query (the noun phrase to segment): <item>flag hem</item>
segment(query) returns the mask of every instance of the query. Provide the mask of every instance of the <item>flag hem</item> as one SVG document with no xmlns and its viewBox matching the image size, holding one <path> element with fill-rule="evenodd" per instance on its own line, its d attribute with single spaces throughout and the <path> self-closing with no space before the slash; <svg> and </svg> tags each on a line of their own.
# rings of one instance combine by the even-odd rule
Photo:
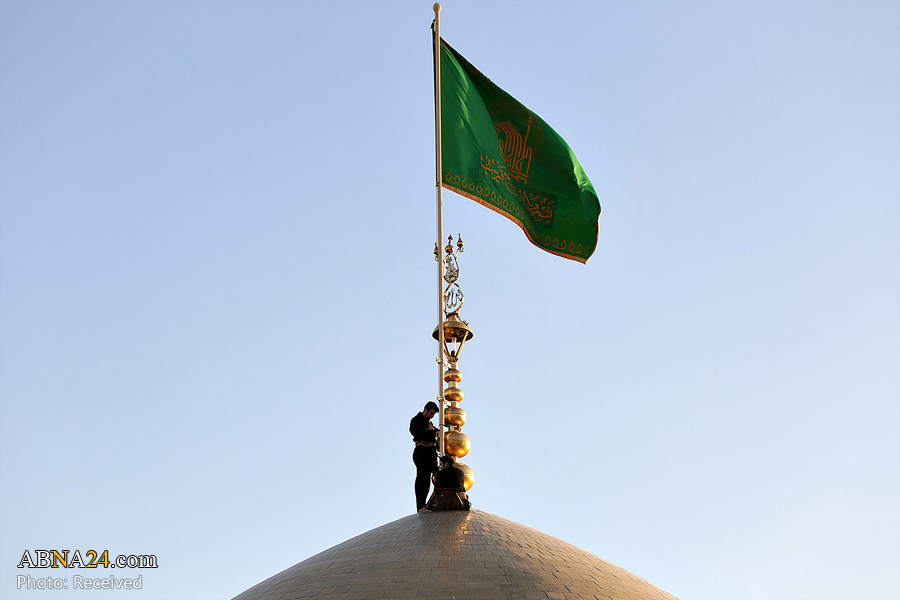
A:
<svg viewBox="0 0 900 600">
<path fill-rule="evenodd" d="M 441 185 L 445 188 L 472 200 L 511 220 L 522 229 L 530 243 L 542 250 L 561 257 L 585 264 L 586 264 L 590 257 L 584 258 L 563 253 L 547 248 L 535 242 L 526 228 L 519 219 L 506 212 L 502 211 L 492 204 L 477 196 L 448 184 L 442 181 Z M 599 227 L 598 229 L 594 249 L 591 253 L 592 256 L 599 240 Z"/>
</svg>

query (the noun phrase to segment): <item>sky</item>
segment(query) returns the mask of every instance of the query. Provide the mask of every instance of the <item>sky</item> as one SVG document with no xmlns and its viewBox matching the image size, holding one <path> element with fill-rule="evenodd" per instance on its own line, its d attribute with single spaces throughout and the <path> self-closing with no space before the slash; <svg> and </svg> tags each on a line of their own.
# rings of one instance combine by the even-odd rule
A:
<svg viewBox="0 0 900 600">
<path fill-rule="evenodd" d="M 409 420 L 436 392 L 434 138 L 430 2 L 1 0 L 0 5 L 0 599 L 112 598 L 112 591 L 17 589 L 17 577 L 142 576 L 142 587 L 120 597 L 161 600 L 225 598 L 342 541 L 415 511 Z M 467 296 L 463 314 L 475 333 L 461 356 L 475 508 L 524 524 L 574 544 L 685 600 L 883 600 L 900 598 L 900 3 L 875 1 L 477 2 L 446 0 L 440 25 L 443 37 L 488 77 L 547 121 L 572 147 L 601 198 L 600 243 L 586 266 L 532 247 L 517 225 L 461 196 L 444 193 L 444 230 L 465 239 L 459 283 Z M 42 548 L 157 556 L 157 569 L 17 569 L 24 552 Z"/>
</svg>

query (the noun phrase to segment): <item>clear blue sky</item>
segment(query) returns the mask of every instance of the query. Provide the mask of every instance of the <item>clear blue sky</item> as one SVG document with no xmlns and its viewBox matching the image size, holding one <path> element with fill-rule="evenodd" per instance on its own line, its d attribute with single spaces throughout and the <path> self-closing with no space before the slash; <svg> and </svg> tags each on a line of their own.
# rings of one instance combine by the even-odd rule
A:
<svg viewBox="0 0 900 600">
<path fill-rule="evenodd" d="M 7 1 L 0 3 L 0 599 L 61 598 L 60 592 L 16 591 L 16 565 L 25 549 L 108 549 L 111 554 L 156 554 L 160 564 L 129 599 L 226 598 L 332 545 L 414 511 L 409 419 L 435 392 L 433 104 L 429 2 Z M 546 120 L 570 142 L 603 203 L 599 247 L 586 267 L 531 247 L 516 225 L 466 199 L 446 193 L 446 228 L 466 239 L 460 280 L 474 337 L 462 356 L 476 507 L 547 532 L 627 569 L 685 600 L 896 599 L 900 594 L 900 8 L 897 2 L 447 2 L 441 17 L 444 38 L 499 85 Z M 98 598 L 104 592 L 68 590 L 67 598 Z"/>
</svg>

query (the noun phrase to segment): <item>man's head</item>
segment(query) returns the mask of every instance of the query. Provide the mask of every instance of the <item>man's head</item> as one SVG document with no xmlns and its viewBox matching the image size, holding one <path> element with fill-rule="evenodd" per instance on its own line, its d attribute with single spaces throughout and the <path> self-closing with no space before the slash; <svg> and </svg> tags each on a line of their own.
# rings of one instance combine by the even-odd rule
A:
<svg viewBox="0 0 900 600">
<path fill-rule="evenodd" d="M 450 455 L 443 455 L 440 459 L 440 469 L 442 469 L 453 466 L 455 462 L 455 458 Z"/>
<path fill-rule="evenodd" d="M 437 404 L 433 401 L 429 401 L 425 406 L 423 410 L 423 415 L 430 420 L 430 419 L 434 417 L 437 412 L 439 412 L 439 408 Z"/>
</svg>

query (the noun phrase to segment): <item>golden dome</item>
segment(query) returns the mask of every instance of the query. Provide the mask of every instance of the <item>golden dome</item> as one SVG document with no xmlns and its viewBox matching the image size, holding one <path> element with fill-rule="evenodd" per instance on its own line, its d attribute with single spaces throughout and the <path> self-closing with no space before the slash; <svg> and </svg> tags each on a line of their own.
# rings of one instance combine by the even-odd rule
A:
<svg viewBox="0 0 900 600">
<path fill-rule="evenodd" d="M 281 572 L 238 595 L 234 600 L 275 600 L 285 598 L 296 600 L 336 600 L 351 597 L 358 600 L 409 598 L 456 598 L 470 600 L 516 600 L 524 598 L 613 598 L 617 600 L 678 600 L 671 595 L 627 571 L 552 536 L 481 510 L 428 512 L 410 515 L 369 531 L 322 552 Z"/>
</svg>

